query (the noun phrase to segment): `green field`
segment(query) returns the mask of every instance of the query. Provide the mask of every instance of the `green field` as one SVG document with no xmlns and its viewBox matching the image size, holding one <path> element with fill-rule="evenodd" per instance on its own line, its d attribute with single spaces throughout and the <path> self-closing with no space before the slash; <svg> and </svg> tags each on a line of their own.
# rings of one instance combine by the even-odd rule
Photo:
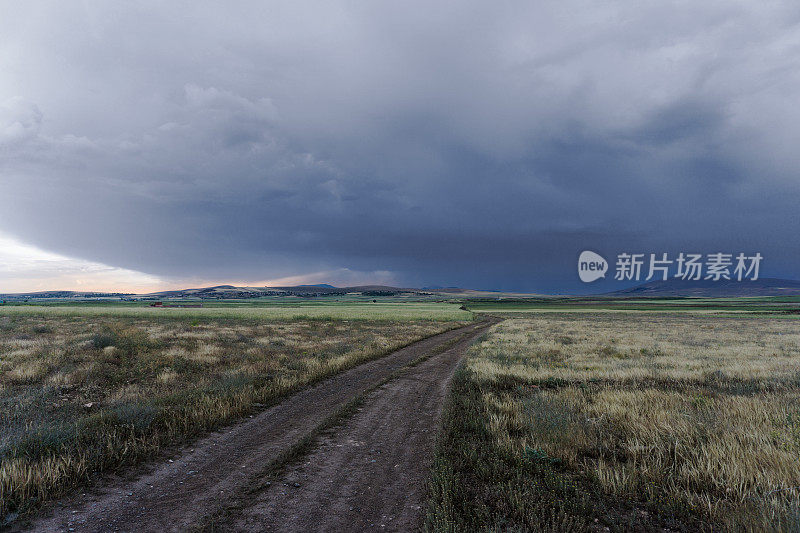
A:
<svg viewBox="0 0 800 533">
<path fill-rule="evenodd" d="M 557 312 L 605 312 L 609 311 L 630 312 L 690 313 L 729 313 L 768 314 L 800 317 L 800 297 L 754 297 L 720 298 L 605 298 L 576 297 L 568 298 L 554 297 L 548 298 L 503 299 L 472 299 L 465 302 L 466 308 L 477 313 L 503 314 Z"/>
<path fill-rule="evenodd" d="M 0 317 L 29 316 L 57 316 L 90 317 L 98 316 L 119 317 L 198 319 L 290 320 L 312 319 L 319 320 L 432 320 L 440 321 L 467 320 L 472 319 L 473 313 L 459 309 L 459 304 L 428 302 L 386 302 L 342 303 L 322 300 L 279 305 L 269 304 L 242 306 L 227 304 L 208 305 L 204 303 L 202 308 L 155 308 L 143 303 L 127 304 L 94 303 L 47 305 L 7 305 L 0 307 Z M 168 302 L 174 306 L 180 303 Z"/>
</svg>

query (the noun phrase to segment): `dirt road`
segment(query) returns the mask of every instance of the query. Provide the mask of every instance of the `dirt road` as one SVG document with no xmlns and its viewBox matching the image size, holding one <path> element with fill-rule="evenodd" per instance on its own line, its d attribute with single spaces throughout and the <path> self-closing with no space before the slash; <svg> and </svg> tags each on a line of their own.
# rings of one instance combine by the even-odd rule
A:
<svg viewBox="0 0 800 533">
<path fill-rule="evenodd" d="M 424 509 L 425 480 L 441 407 L 452 374 L 466 347 L 492 323 L 482 322 L 440 334 L 344 372 L 296 394 L 247 421 L 207 437 L 166 463 L 157 464 L 137 479 L 111 481 L 79 497 L 63 502 L 32 525 L 33 531 L 183 531 L 211 524 L 221 531 L 314 531 L 411 530 L 419 525 Z M 347 403 L 406 367 L 396 377 L 367 395 L 362 408 L 331 435 L 297 467 L 289 467 L 283 479 L 264 483 L 270 466 L 285 452 L 312 432 Z M 407 366 L 430 354 L 426 360 L 415 366 Z"/>
</svg>

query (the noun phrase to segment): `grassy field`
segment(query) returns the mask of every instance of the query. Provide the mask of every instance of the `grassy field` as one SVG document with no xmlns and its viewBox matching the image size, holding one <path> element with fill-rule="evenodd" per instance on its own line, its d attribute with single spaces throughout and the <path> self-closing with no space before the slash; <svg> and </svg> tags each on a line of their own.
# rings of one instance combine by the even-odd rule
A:
<svg viewBox="0 0 800 533">
<path fill-rule="evenodd" d="M 628 312 L 710 314 L 768 314 L 790 318 L 800 318 L 800 297 L 778 297 L 697 298 L 635 298 L 559 297 L 512 299 L 473 299 L 466 302 L 467 308 L 474 312 L 506 315 L 551 312 L 557 313 L 572 312 Z"/>
<path fill-rule="evenodd" d="M 190 319 L 285 320 L 371 320 L 398 321 L 421 320 L 444 321 L 467 320 L 472 318 L 472 313 L 460 309 L 458 304 L 429 302 L 411 302 L 403 303 L 389 302 L 341 303 L 333 301 L 314 301 L 306 303 L 296 303 L 280 305 L 244 306 L 221 305 L 210 307 L 206 304 L 201 308 L 155 308 L 145 304 L 106 304 L 102 303 L 61 305 L 10 305 L 0 306 L 0 316 L 12 317 L 19 316 L 38 316 L 91 317 L 100 316 L 162 319 L 167 318 Z"/>
<path fill-rule="evenodd" d="M 39 503 L 86 481 L 92 473 L 128 467 L 166 446 L 178 444 L 265 406 L 310 383 L 424 337 L 456 326 L 454 319 L 472 318 L 454 306 L 410 305 L 401 309 L 387 305 L 361 310 L 352 306 L 315 311 L 259 309 L 171 309 L 88 307 L 0 307 L 0 521 L 34 508 Z"/>
<path fill-rule="evenodd" d="M 536 315 L 508 320 L 494 327 L 471 351 L 455 379 L 437 449 L 427 527 L 431 531 L 510 530 L 560 531 L 653 530 L 800 531 L 800 329 L 796 321 L 757 316 L 735 317 L 605 313 L 601 314 Z"/>
</svg>

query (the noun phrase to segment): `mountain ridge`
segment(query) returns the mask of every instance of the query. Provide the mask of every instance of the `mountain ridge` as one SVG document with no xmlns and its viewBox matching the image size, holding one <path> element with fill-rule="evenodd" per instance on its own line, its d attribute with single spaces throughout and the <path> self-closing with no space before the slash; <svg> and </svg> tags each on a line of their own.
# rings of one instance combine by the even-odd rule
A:
<svg viewBox="0 0 800 533">
<path fill-rule="evenodd" d="M 800 296 L 800 281 L 777 278 L 760 278 L 756 280 L 721 280 L 717 281 L 707 280 L 691 280 L 673 279 L 652 281 L 633 287 L 601 294 L 605 296 L 632 297 L 636 296 L 671 297 L 728 297 L 783 296 Z"/>
<path fill-rule="evenodd" d="M 162 299 L 244 299 L 271 296 L 283 296 L 306 297 L 358 294 L 365 296 L 425 296 L 440 295 L 444 297 L 546 297 L 550 295 L 431 286 L 420 288 L 399 287 L 384 285 L 362 285 L 339 287 L 328 284 L 281 286 L 239 286 L 225 284 L 212 286 L 169 290 L 146 293 L 103 292 L 95 291 L 69 291 L 57 290 L 16 293 L 0 293 L 0 299 L 8 300 L 47 299 L 88 299 L 111 298 L 144 300 Z M 800 296 L 800 281 L 777 278 L 761 278 L 753 281 L 722 280 L 718 281 L 704 280 L 695 281 L 675 279 L 651 281 L 634 287 L 596 294 L 594 296 L 617 297 L 712 297 Z"/>
</svg>

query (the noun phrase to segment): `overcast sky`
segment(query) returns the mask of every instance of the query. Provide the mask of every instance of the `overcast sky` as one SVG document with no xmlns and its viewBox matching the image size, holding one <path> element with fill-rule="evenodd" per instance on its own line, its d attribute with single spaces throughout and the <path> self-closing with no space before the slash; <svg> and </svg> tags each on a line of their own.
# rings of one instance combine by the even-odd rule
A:
<svg viewBox="0 0 800 533">
<path fill-rule="evenodd" d="M 279 282 L 385 283 L 409 286 L 437 285 L 549 292 L 588 290 L 577 278 L 575 262 L 584 248 L 612 256 L 620 252 L 761 252 L 763 276 L 800 278 L 800 9 L 795 1 L 611 2 L 576 1 L 420 2 L 62 2 L 0 2 L 0 290 L 76 289 L 133 290 L 224 282 L 255 284 Z"/>
</svg>

